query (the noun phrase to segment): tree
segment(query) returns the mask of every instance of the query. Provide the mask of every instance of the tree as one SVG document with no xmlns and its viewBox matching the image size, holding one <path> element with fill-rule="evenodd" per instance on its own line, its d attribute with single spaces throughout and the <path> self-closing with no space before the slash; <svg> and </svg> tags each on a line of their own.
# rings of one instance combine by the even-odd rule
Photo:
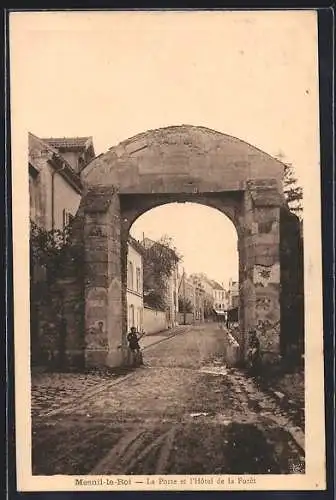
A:
<svg viewBox="0 0 336 500">
<path fill-rule="evenodd" d="M 303 208 L 302 204 L 303 196 L 303 192 L 302 187 L 297 185 L 297 179 L 295 175 L 294 167 L 291 163 L 284 161 L 285 157 L 283 153 L 279 152 L 276 156 L 284 165 L 284 193 L 289 209 L 294 213 L 300 218 L 302 217 Z"/>
<path fill-rule="evenodd" d="M 65 231 L 57 230 L 47 230 L 39 226 L 32 221 L 30 221 L 30 257 L 31 265 L 38 265 L 44 267 L 52 266 L 68 243 L 69 236 L 68 227 Z"/>
<path fill-rule="evenodd" d="M 214 302 L 213 297 L 209 296 L 211 295 L 206 294 L 204 301 L 204 317 L 207 318 L 211 317 L 213 314 L 213 306 Z"/>
<path fill-rule="evenodd" d="M 188 298 L 179 297 L 178 302 L 179 313 L 180 312 L 185 313 L 183 312 L 189 313 L 193 312 L 193 306 L 191 302 Z"/>
<path fill-rule="evenodd" d="M 33 278 L 34 269 L 39 268 L 45 269 L 48 277 L 54 280 L 64 272 L 68 270 L 70 265 L 73 272 L 76 265 L 80 270 L 82 261 L 81 256 L 82 254 L 76 245 L 72 245 L 72 226 L 68 225 L 62 230 L 58 229 L 54 230 L 48 230 L 37 225 L 32 221 L 30 221 L 30 270 L 31 278 Z"/>
<path fill-rule="evenodd" d="M 65 355 L 66 319 L 64 311 L 66 287 L 60 278 L 81 276 L 84 264 L 84 255 L 83 246 L 74 237 L 73 224 L 69 225 L 63 229 L 50 230 L 40 227 L 30 220 L 30 310 L 31 332 L 31 354 L 33 363 L 57 362 L 58 366 L 64 368 L 66 361 Z M 73 307 L 73 311 L 84 306 L 83 300 L 75 296 L 69 300 L 67 297 L 67 307 Z M 49 329 L 55 329 L 50 338 L 50 332 L 45 336 L 42 343 L 39 329 L 41 318 Z M 57 350 L 48 347 L 48 341 L 53 337 L 53 342 L 57 342 Z M 54 357 L 55 352 L 59 353 Z"/>
<path fill-rule="evenodd" d="M 181 258 L 173 244 L 172 238 L 164 235 L 162 238 L 145 246 L 143 261 L 143 267 L 144 277 L 143 281 L 144 295 L 144 301 L 147 306 L 161 310 L 165 310 L 167 306 L 167 299 L 168 281 L 175 267 L 181 259 Z"/>
</svg>

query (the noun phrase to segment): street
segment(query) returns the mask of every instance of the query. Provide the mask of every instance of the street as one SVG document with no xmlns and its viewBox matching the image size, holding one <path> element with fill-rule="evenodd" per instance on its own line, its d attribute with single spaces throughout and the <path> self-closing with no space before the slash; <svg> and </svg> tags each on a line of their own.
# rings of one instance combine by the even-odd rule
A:
<svg viewBox="0 0 336 500">
<path fill-rule="evenodd" d="M 253 380 L 237 369 L 227 368 L 223 357 L 225 332 L 215 324 L 204 325 L 185 328 L 171 338 L 162 336 L 152 346 L 146 338 L 147 346 L 144 350 L 145 365 L 128 374 L 113 378 L 97 374 L 93 382 L 89 376 L 68 375 L 68 388 L 54 390 L 58 403 L 52 400 L 52 391 L 46 389 L 50 399 L 46 407 L 42 388 L 33 387 L 32 410 L 33 436 L 33 474 L 41 475 L 64 474 L 94 474 L 98 475 L 131 474 L 272 474 L 304 472 L 304 433 L 268 394 L 264 393 Z"/>
</svg>

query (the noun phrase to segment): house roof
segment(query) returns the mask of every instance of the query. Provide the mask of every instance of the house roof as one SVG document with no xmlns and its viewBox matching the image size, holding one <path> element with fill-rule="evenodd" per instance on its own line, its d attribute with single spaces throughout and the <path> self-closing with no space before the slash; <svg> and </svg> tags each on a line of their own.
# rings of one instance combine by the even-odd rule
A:
<svg viewBox="0 0 336 500">
<path fill-rule="evenodd" d="M 224 287 L 214 280 L 210 279 L 203 273 L 195 273 L 191 275 L 191 279 L 205 283 L 215 290 L 225 290 Z"/>
<path fill-rule="evenodd" d="M 224 290 L 223 286 L 219 284 L 219 283 L 214 280 L 210 280 L 210 284 L 212 285 L 214 289 L 219 290 Z"/>
<path fill-rule="evenodd" d="M 128 242 L 136 251 L 142 255 L 144 254 L 145 250 L 144 246 L 137 240 L 130 235 L 129 234 Z"/>
<path fill-rule="evenodd" d="M 69 163 L 59 152 L 55 147 L 44 140 L 29 132 L 28 135 L 29 164 L 35 167 L 34 154 L 35 151 L 44 151 L 48 152 L 48 161 L 54 168 L 58 169 L 61 176 L 68 181 L 69 185 L 70 183 L 74 189 L 81 193 L 83 188 L 79 175 L 74 171 L 72 167 Z"/>
<path fill-rule="evenodd" d="M 80 167 L 80 171 L 84 170 L 88 164 L 90 164 L 95 158 L 95 152 L 93 144 L 93 140 L 92 136 L 87 136 L 85 137 L 74 137 L 52 138 L 44 138 L 43 141 L 59 151 L 60 153 L 73 152 L 77 152 L 86 156 L 85 161 Z"/>
<path fill-rule="evenodd" d="M 42 138 L 43 141 L 58 149 L 81 149 L 87 147 L 92 144 L 92 138 L 90 135 L 85 137 L 74 137 L 52 138 Z"/>
</svg>

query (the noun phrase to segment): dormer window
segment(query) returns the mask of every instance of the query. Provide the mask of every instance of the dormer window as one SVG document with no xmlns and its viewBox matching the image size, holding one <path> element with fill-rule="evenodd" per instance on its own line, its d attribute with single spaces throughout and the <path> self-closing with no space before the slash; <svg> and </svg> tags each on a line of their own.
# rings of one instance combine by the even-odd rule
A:
<svg viewBox="0 0 336 500">
<path fill-rule="evenodd" d="M 81 155 L 78 159 L 78 171 L 82 171 L 80 170 L 85 166 L 85 162 L 82 156 Z"/>
</svg>

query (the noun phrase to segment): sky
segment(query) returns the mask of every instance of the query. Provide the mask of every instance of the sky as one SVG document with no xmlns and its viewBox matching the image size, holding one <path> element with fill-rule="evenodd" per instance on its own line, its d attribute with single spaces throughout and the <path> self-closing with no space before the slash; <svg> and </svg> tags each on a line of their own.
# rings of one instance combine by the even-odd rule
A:
<svg viewBox="0 0 336 500">
<path fill-rule="evenodd" d="M 200 272 L 206 273 L 209 278 L 218 280 L 228 288 L 230 278 L 238 280 L 237 232 L 233 224 L 226 216 L 216 209 L 195 203 L 171 204 L 158 207 L 147 212 L 136 220 L 131 229 L 131 235 L 140 240 L 145 236 L 155 240 L 166 234 L 173 237 L 174 243 L 182 257 L 179 267 L 180 272 L 184 271 L 188 274 Z M 175 222 L 178 210 L 178 224 Z"/>
<path fill-rule="evenodd" d="M 14 128 L 19 119 L 22 132 L 30 131 L 40 137 L 93 136 L 96 155 L 104 152 L 121 141 L 146 130 L 173 125 L 185 124 L 205 126 L 239 138 L 274 156 L 281 153 L 285 160 L 292 162 L 305 195 L 309 175 L 319 176 L 317 39 L 316 16 L 313 11 L 243 12 L 149 12 L 11 13 L 10 18 L 10 37 L 12 124 Z M 163 234 L 170 234 L 184 257 L 185 270 L 193 272 L 198 270 L 207 273 L 211 278 L 226 282 L 230 277 L 237 278 L 236 234 L 231 222 L 223 215 L 208 207 L 178 204 L 158 208 L 143 215 L 132 228 L 133 232 L 158 238 Z"/>
</svg>

